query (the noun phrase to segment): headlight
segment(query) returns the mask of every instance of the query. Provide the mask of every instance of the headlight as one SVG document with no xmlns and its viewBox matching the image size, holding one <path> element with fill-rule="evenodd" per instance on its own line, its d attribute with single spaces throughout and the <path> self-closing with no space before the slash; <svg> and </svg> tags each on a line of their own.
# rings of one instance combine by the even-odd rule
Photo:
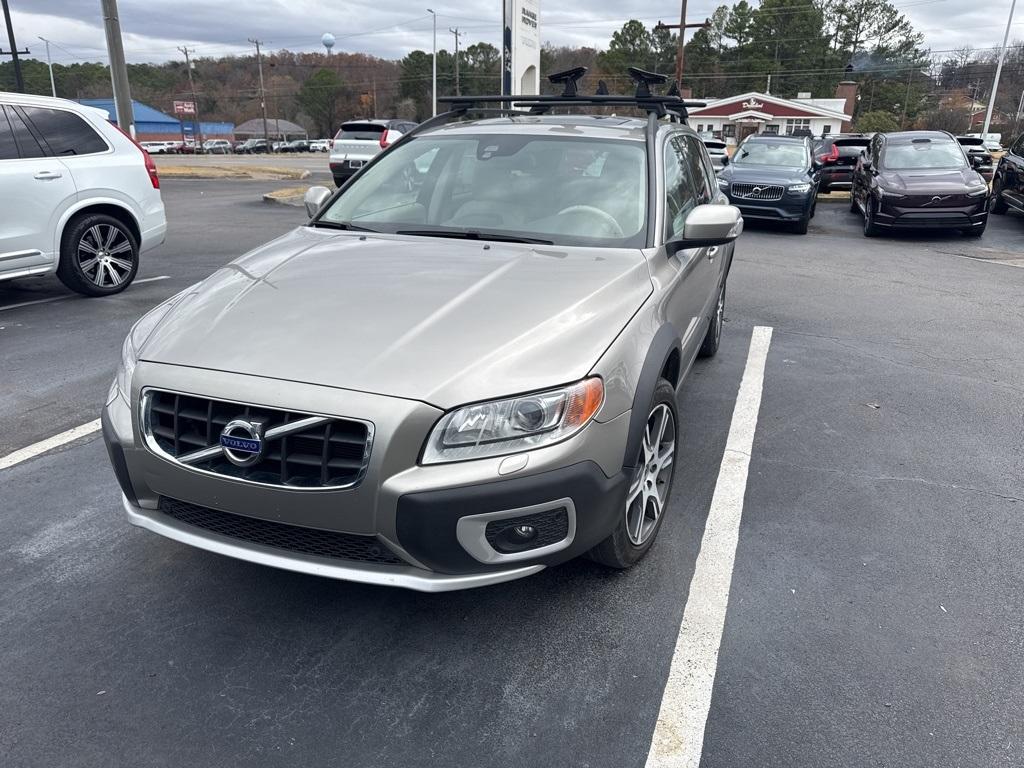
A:
<svg viewBox="0 0 1024 768">
<path fill-rule="evenodd" d="M 138 352 L 160 322 L 173 307 L 196 286 L 192 286 L 162 303 L 150 311 L 135 323 L 126 337 L 122 346 L 120 363 L 115 378 L 115 384 L 126 400 L 130 400 L 131 378 L 138 360 Z"/>
<path fill-rule="evenodd" d="M 882 197 L 885 197 L 897 199 L 907 197 L 904 194 L 892 191 L 887 190 L 879 186 L 877 189 L 879 193 Z"/>
<path fill-rule="evenodd" d="M 429 464 L 460 461 L 504 455 L 546 446 L 566 439 L 580 430 L 591 420 L 602 404 L 604 392 L 602 379 L 593 377 L 566 387 L 504 399 L 469 405 L 449 412 L 435 426 L 426 443 L 422 463 Z"/>
<path fill-rule="evenodd" d="M 727 189 L 729 187 L 729 183 L 726 179 L 718 178 L 717 181 L 719 187 L 723 189 Z"/>
<path fill-rule="evenodd" d="M 986 195 L 990 191 L 987 185 L 973 188 L 967 188 L 967 195 L 970 197 L 978 197 Z"/>
<path fill-rule="evenodd" d="M 808 192 L 811 188 L 811 183 L 801 183 L 788 186 L 788 191 L 791 193 L 804 193 Z"/>
</svg>

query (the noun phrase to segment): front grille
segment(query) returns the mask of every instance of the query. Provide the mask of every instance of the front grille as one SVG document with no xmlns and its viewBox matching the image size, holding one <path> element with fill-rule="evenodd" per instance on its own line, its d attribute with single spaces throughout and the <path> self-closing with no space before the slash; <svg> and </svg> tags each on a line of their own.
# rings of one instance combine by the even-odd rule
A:
<svg viewBox="0 0 1024 768">
<path fill-rule="evenodd" d="M 535 549 L 562 541 L 568 536 L 569 530 L 568 511 L 563 507 L 518 517 L 501 519 L 489 522 L 484 533 L 488 542 L 497 552 L 508 553 Z M 532 526 L 536 531 L 536 535 L 525 541 L 520 541 L 513 534 L 513 529 L 522 525 Z"/>
<path fill-rule="evenodd" d="M 736 197 L 745 200 L 774 201 L 780 200 L 783 196 L 784 188 L 780 185 L 761 185 L 746 183 L 733 183 L 731 186 L 731 192 Z"/>
<path fill-rule="evenodd" d="M 375 537 L 320 530 L 236 515 L 162 496 L 160 503 L 160 512 L 182 523 L 215 534 L 249 543 L 302 554 L 360 562 L 388 565 L 406 564 Z"/>
<path fill-rule="evenodd" d="M 145 431 L 151 447 L 170 458 L 197 469 L 251 482 L 302 488 L 352 487 L 362 479 L 369 457 L 372 440 L 371 428 L 367 423 L 342 418 L 312 417 L 306 414 L 149 389 L 143 402 Z M 262 424 L 264 430 L 263 449 L 258 461 L 250 466 L 241 467 L 231 462 L 219 447 L 221 432 L 230 421 L 239 419 Z M 306 420 L 310 424 L 298 431 L 288 432 L 287 424 Z M 193 461 L 188 455 L 210 448 L 210 456 Z M 280 428 L 287 434 L 274 438 L 274 430 Z"/>
<path fill-rule="evenodd" d="M 936 214 L 906 213 L 897 217 L 894 221 L 894 226 L 920 228 L 924 227 L 945 228 L 971 227 L 971 219 L 965 214 L 960 213 Z"/>
</svg>

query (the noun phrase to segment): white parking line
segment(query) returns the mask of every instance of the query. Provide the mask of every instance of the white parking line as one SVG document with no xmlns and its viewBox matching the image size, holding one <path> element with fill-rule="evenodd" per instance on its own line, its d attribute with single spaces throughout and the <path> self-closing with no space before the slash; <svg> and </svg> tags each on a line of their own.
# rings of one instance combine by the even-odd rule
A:
<svg viewBox="0 0 1024 768">
<path fill-rule="evenodd" d="M 14 466 L 41 454 L 91 434 L 101 429 L 101 420 L 96 419 L 18 450 L 0 458 L 0 470 Z"/>
<path fill-rule="evenodd" d="M 49 303 L 75 298 L 75 295 L 61 295 L 42 299 L 28 301 L 4 306 L 0 306 L 0 312 L 33 305 Z M 136 285 L 170 279 L 169 275 L 159 276 L 135 280 L 131 285 Z"/>
<path fill-rule="evenodd" d="M 747 360 L 696 565 L 646 766 L 650 768 L 698 768 L 700 760 L 728 602 L 752 446 L 761 400 L 766 359 L 773 328 L 757 326 L 753 331 Z"/>
</svg>

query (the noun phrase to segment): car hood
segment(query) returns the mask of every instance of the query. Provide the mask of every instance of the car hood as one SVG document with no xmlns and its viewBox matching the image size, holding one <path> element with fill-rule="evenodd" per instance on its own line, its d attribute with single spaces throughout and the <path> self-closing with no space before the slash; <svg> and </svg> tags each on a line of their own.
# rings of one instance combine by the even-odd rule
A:
<svg viewBox="0 0 1024 768">
<path fill-rule="evenodd" d="M 302 227 L 231 263 L 188 291 L 168 312 L 141 347 L 141 360 L 304 382 L 420 400 L 445 408 L 468 402 L 554 386 L 583 378 L 653 290 L 644 254 L 636 249 L 577 248 L 339 232 Z"/>
<path fill-rule="evenodd" d="M 767 166 L 752 167 L 746 167 L 729 164 L 718 175 L 729 182 L 744 183 L 765 183 L 786 185 L 791 184 L 807 183 L 812 179 L 807 172 L 799 169 Z"/>
<path fill-rule="evenodd" d="M 985 181 L 976 171 L 966 168 L 960 169 L 921 169 L 896 171 L 889 169 L 881 170 L 877 179 L 888 189 L 908 194 L 921 193 L 963 193 L 965 186 L 976 186 Z"/>
</svg>

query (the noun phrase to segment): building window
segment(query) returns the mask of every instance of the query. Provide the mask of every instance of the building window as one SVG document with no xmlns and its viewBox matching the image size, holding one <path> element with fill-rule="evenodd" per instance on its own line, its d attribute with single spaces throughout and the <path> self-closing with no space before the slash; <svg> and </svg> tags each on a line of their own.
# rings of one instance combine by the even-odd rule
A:
<svg viewBox="0 0 1024 768">
<path fill-rule="evenodd" d="M 786 135 L 793 135 L 796 130 L 801 128 L 810 129 L 810 119 L 786 119 Z"/>
<path fill-rule="evenodd" d="M 776 125 L 769 124 L 764 126 L 764 133 L 776 135 L 779 134 L 779 127 L 780 126 Z"/>
<path fill-rule="evenodd" d="M 699 133 L 703 132 L 703 128 L 704 128 L 703 124 L 697 124 L 697 128 L 696 129 L 698 133 Z"/>
<path fill-rule="evenodd" d="M 723 124 L 722 133 L 722 137 L 735 137 L 735 125 L 730 123 Z"/>
<path fill-rule="evenodd" d="M 828 135 L 832 133 L 832 126 L 829 124 L 825 124 L 823 127 L 822 131 L 822 135 Z"/>
</svg>

